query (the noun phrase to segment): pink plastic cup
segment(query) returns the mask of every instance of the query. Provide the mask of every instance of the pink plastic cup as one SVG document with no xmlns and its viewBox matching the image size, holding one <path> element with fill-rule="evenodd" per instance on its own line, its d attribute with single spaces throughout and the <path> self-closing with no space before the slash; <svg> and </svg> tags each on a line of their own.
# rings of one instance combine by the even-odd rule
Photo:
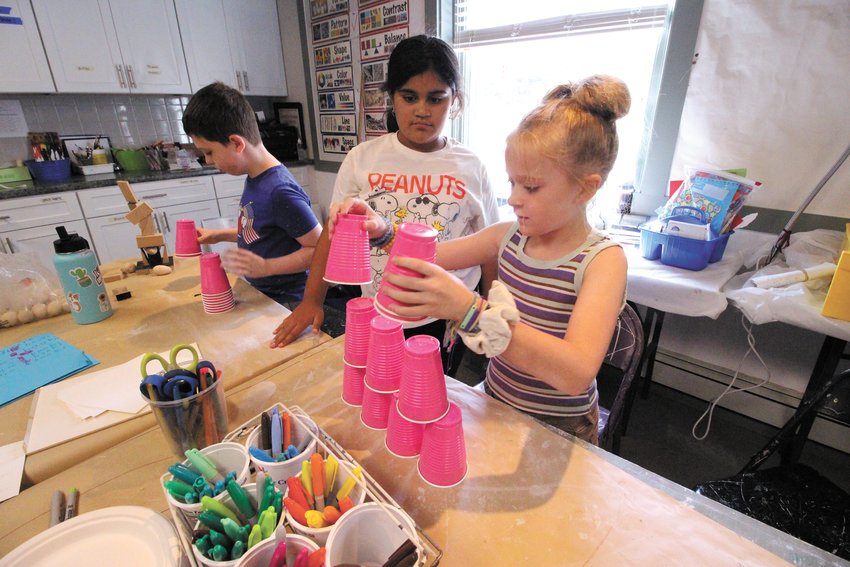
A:
<svg viewBox="0 0 850 567">
<path fill-rule="evenodd" d="M 348 405 L 357 407 L 362 406 L 365 387 L 364 377 L 365 373 L 365 368 L 352 366 L 345 362 L 344 366 L 342 396 L 343 401 Z"/>
<path fill-rule="evenodd" d="M 200 273 L 201 293 L 207 295 L 213 295 L 227 292 L 231 289 L 230 284 L 225 271 L 222 266 L 219 254 L 214 252 L 205 253 L 200 256 Z"/>
<path fill-rule="evenodd" d="M 194 221 L 190 219 L 181 219 L 176 221 L 175 244 L 175 256 L 180 257 L 188 257 L 199 256 L 201 253 L 201 248 L 197 236 L 197 231 Z"/>
<path fill-rule="evenodd" d="M 418 471 L 423 480 L 436 487 L 450 487 L 459 484 L 465 477 L 468 471 L 468 467 L 462 422 L 462 413 L 459 407 L 451 402 L 448 413 L 440 420 L 425 426 L 418 464 Z"/>
<path fill-rule="evenodd" d="M 389 288 L 392 289 L 403 290 L 403 289 L 391 283 L 385 278 L 381 282 L 379 289 L 374 301 L 377 312 L 389 319 L 403 323 L 423 321 L 426 317 L 407 317 L 399 314 L 394 311 L 395 306 L 405 306 L 410 305 L 403 302 L 397 301 L 386 294 L 385 290 Z"/>
<path fill-rule="evenodd" d="M 210 295 L 202 293 L 202 297 L 204 309 L 207 314 L 215 314 L 227 312 L 231 310 L 235 307 L 235 301 L 231 288 L 220 294 Z"/>
<path fill-rule="evenodd" d="M 373 390 L 384 393 L 392 393 L 399 389 L 401 378 L 405 338 L 401 324 L 381 316 L 376 316 L 371 320 L 369 346 L 365 375 L 365 383 Z"/>
<path fill-rule="evenodd" d="M 440 352 L 440 343 L 436 338 L 426 335 L 417 335 L 408 339 L 405 343 L 399 394 L 398 410 L 407 420 L 418 423 L 430 423 L 441 419 L 449 409 L 445 379 Z"/>
<path fill-rule="evenodd" d="M 344 347 L 344 360 L 352 366 L 365 367 L 368 353 L 369 338 L 371 330 L 370 324 L 372 319 L 377 315 L 372 298 L 359 297 L 349 300 L 346 304 L 346 317 Z"/>
<path fill-rule="evenodd" d="M 364 390 L 360 419 L 363 424 L 370 429 L 383 430 L 387 428 L 390 406 L 393 398 L 391 393 L 374 392 L 367 384 Z"/>
<path fill-rule="evenodd" d="M 438 233 L 434 228 L 423 224 L 413 223 L 402 223 L 398 227 L 389 257 L 412 257 L 421 259 L 432 263 L 436 258 L 436 248 Z"/>
<path fill-rule="evenodd" d="M 385 443 L 389 452 L 398 457 L 406 458 L 418 456 L 420 452 L 425 425 L 407 421 L 397 410 L 398 393 L 392 393 L 393 398 L 390 405 Z"/>
<path fill-rule="evenodd" d="M 330 246 L 329 254 L 325 269 L 324 280 L 330 283 L 339 284 L 372 284 L 372 278 L 369 239 L 368 233 L 362 227 L 363 222 L 368 218 L 364 215 L 342 214 L 338 216 Z"/>
</svg>

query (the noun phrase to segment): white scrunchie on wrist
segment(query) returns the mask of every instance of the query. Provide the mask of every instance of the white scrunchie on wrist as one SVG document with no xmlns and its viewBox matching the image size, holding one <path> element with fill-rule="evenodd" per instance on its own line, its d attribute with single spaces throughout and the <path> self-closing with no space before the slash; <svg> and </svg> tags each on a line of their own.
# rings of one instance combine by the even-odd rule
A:
<svg viewBox="0 0 850 567">
<path fill-rule="evenodd" d="M 506 287 L 500 281 L 494 281 L 489 293 L 487 307 L 480 317 L 477 331 L 471 333 L 459 331 L 462 340 L 470 349 L 479 354 L 483 354 L 489 358 L 502 353 L 509 345 L 512 335 L 511 323 L 519 322 L 519 314 L 514 299 Z"/>
</svg>

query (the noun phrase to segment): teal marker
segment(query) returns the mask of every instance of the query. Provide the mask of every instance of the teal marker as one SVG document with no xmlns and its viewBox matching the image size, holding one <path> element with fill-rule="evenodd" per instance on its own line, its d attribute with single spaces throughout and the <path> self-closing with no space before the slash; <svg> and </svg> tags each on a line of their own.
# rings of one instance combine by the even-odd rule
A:
<svg viewBox="0 0 850 567">
<path fill-rule="evenodd" d="M 234 481 L 229 481 L 226 486 L 227 491 L 236 505 L 239 511 L 245 518 L 247 520 L 254 517 L 257 513 L 257 512 L 247 493 L 239 484 Z"/>
<path fill-rule="evenodd" d="M 230 559 L 235 560 L 241 558 L 247 550 L 247 544 L 241 541 L 236 541 L 233 546 L 231 550 Z"/>
</svg>

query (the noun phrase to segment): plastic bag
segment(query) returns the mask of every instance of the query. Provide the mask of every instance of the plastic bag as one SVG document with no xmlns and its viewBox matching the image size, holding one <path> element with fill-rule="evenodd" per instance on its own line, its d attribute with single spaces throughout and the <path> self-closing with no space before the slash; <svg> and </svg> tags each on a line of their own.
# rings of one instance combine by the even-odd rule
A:
<svg viewBox="0 0 850 567">
<path fill-rule="evenodd" d="M 70 311 L 70 307 L 64 298 L 64 294 L 57 276 L 54 271 L 42 265 L 35 254 L 30 252 L 21 252 L 13 254 L 0 254 L 0 328 L 7 328 L 37 320 L 62 314 Z"/>
</svg>

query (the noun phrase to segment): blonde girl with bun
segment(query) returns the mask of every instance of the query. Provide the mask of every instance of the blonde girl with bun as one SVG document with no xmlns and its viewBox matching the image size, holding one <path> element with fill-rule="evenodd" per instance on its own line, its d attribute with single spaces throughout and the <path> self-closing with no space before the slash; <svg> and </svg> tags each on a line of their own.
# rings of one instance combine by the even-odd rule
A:
<svg viewBox="0 0 850 567">
<path fill-rule="evenodd" d="M 598 397 L 595 381 L 625 301 L 627 262 L 623 249 L 608 236 L 592 228 L 587 219 L 587 205 L 602 186 L 614 164 L 619 146 L 615 121 L 629 112 L 630 96 L 625 83 L 613 77 L 596 75 L 576 83 L 563 84 L 553 89 L 507 138 L 505 158 L 511 189 L 509 201 L 516 215 L 516 221 L 496 224 L 468 236 L 439 244 L 435 265 L 412 258 L 396 258 L 397 265 L 420 273 L 421 278 L 386 273 L 384 277 L 404 291 L 388 288 L 386 294 L 410 306 L 395 308 L 404 317 L 432 316 L 447 320 L 469 347 L 490 357 L 484 385 L 490 395 L 551 425 L 597 445 Z M 487 300 L 480 298 L 447 271 L 489 263 L 498 265 L 498 277 Z M 374 213 L 364 224 L 373 239 L 393 229 Z M 362 201 L 350 200 L 333 206 L 332 213 L 348 212 L 371 213 Z"/>
</svg>

